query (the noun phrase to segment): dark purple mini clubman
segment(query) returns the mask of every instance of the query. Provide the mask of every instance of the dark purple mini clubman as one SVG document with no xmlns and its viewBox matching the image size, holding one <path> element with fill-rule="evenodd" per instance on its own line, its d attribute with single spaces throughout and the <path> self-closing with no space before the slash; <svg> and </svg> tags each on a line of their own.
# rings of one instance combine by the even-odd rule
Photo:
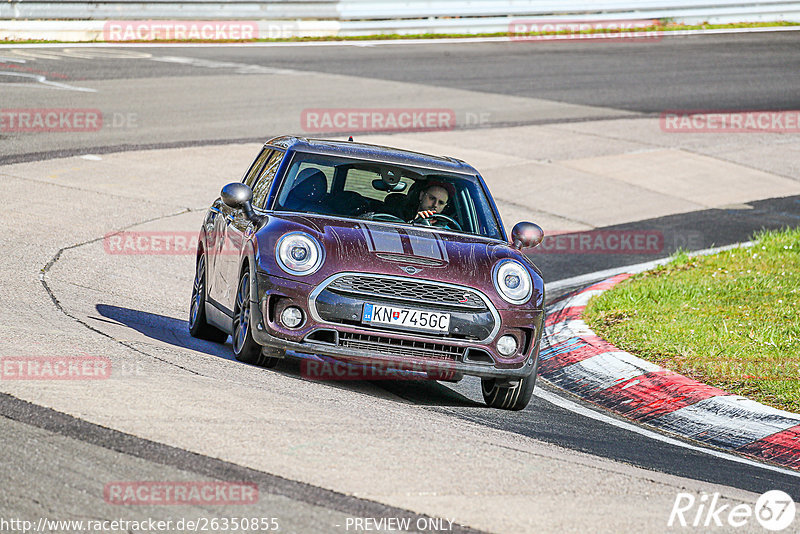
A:
<svg viewBox="0 0 800 534">
<path fill-rule="evenodd" d="M 534 223 L 517 223 L 509 241 L 493 201 L 478 171 L 460 160 L 365 144 L 279 136 L 268 141 L 241 181 L 226 185 L 207 213 L 200 235 L 190 315 L 190 333 L 197 338 L 222 342 L 231 334 L 237 360 L 272 367 L 286 352 L 426 374 L 431 378 L 456 381 L 469 374 L 481 378 L 484 398 L 490 407 L 523 409 L 531 398 L 538 367 L 539 343 L 543 326 L 544 285 L 540 272 L 520 250 L 538 245 L 544 234 Z"/>
</svg>

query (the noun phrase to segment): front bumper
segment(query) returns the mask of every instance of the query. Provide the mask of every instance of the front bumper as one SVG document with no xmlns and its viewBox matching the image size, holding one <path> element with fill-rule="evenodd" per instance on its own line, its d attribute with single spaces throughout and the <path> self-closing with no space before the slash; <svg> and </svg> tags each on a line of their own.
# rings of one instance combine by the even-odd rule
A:
<svg viewBox="0 0 800 534">
<path fill-rule="evenodd" d="M 265 347 L 311 355 L 325 356 L 348 361 L 391 368 L 424 370 L 432 374 L 468 375 L 481 377 L 515 380 L 534 375 L 538 369 L 539 342 L 543 317 L 542 310 L 501 310 L 498 314 L 498 324 L 491 338 L 480 341 L 439 337 L 350 324 L 333 323 L 321 319 L 310 296 L 316 290 L 312 286 L 292 280 L 259 273 L 257 291 L 250 293 L 258 296 L 258 301 L 251 301 L 252 334 L 255 341 Z M 494 346 L 496 339 L 505 333 L 512 333 L 522 338 L 518 353 L 506 359 L 499 355 Z M 305 320 L 297 329 L 288 329 L 278 322 L 279 310 L 290 304 L 299 307 L 304 311 Z"/>
</svg>

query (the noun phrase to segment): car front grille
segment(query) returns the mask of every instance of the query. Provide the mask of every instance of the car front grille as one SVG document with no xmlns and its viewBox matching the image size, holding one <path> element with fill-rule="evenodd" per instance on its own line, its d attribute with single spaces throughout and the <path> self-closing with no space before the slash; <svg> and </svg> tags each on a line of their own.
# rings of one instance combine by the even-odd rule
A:
<svg viewBox="0 0 800 534">
<path fill-rule="evenodd" d="M 466 310 L 484 311 L 488 309 L 486 303 L 477 293 L 470 289 L 456 286 L 448 286 L 409 279 L 362 275 L 346 275 L 336 279 L 327 286 L 329 290 L 340 293 L 373 297 L 405 302 L 417 305 L 428 305 L 450 307 Z"/>
<path fill-rule="evenodd" d="M 391 356 L 410 358 L 428 358 L 452 361 L 463 361 L 464 348 L 438 343 L 406 340 L 373 335 L 339 332 L 339 344 L 343 347 Z"/>
</svg>

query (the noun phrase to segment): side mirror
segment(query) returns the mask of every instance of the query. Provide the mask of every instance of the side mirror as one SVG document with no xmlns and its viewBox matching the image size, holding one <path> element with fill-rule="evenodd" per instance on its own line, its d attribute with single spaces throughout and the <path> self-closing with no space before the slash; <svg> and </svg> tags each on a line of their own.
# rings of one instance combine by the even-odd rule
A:
<svg viewBox="0 0 800 534">
<path fill-rule="evenodd" d="M 512 228 L 512 246 L 517 249 L 520 250 L 524 248 L 533 248 L 539 245 L 542 241 L 544 237 L 544 232 L 541 227 L 533 223 L 527 222 L 519 222 Z"/>
<path fill-rule="evenodd" d="M 220 195 L 223 202 L 228 206 L 234 209 L 241 209 L 248 220 L 255 223 L 260 219 L 254 212 L 251 204 L 253 193 L 250 187 L 245 184 L 238 182 L 228 184 L 222 188 Z"/>
</svg>

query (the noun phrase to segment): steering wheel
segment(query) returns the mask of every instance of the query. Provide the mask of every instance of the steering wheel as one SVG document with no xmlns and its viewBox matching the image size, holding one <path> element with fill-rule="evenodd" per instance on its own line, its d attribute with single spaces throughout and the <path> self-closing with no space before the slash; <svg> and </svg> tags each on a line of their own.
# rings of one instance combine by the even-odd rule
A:
<svg viewBox="0 0 800 534">
<path fill-rule="evenodd" d="M 386 213 L 373 212 L 364 214 L 362 218 L 370 220 L 390 222 L 396 222 L 405 223 L 406 221 L 399 217 Z"/>
<path fill-rule="evenodd" d="M 434 213 L 428 217 L 421 217 L 419 216 L 412 220 L 412 224 L 417 224 L 421 222 L 427 226 L 432 226 L 431 219 L 441 219 L 450 224 L 458 231 L 463 231 L 463 230 L 460 224 L 449 216 L 439 213 Z"/>
</svg>

